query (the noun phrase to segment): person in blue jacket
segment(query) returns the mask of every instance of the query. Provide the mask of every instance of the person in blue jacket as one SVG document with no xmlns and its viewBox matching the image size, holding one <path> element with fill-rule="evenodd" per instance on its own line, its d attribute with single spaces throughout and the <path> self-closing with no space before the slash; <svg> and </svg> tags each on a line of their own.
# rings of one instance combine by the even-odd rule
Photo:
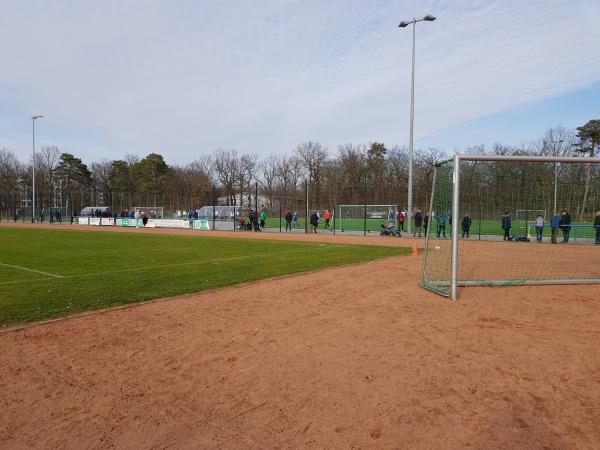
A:
<svg viewBox="0 0 600 450">
<path fill-rule="evenodd" d="M 446 232 L 445 234 L 446 228 L 446 222 L 447 218 L 446 214 L 443 212 L 436 216 L 437 222 L 437 236 L 439 239 L 441 234 L 442 235 L 443 233 L 443 237 L 446 238 Z"/>
<path fill-rule="evenodd" d="M 557 240 L 558 232 L 560 221 L 560 216 L 556 213 L 552 216 L 551 223 L 551 243 L 553 244 L 557 244 Z"/>
<path fill-rule="evenodd" d="M 512 226 L 510 216 L 508 211 L 504 211 L 506 212 L 501 216 L 501 226 L 504 231 L 504 234 L 503 241 L 510 240 L 510 231 Z"/>
</svg>

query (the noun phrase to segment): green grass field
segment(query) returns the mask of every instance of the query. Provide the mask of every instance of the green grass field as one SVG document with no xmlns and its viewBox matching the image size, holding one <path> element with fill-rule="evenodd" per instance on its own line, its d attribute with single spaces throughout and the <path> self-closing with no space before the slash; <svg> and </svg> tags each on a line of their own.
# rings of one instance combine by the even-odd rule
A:
<svg viewBox="0 0 600 450">
<path fill-rule="evenodd" d="M 67 315 L 72 313 L 108 307 L 242 283 L 250 281 L 359 262 L 407 253 L 409 249 L 296 242 L 215 238 L 203 236 L 187 236 L 33 229 L 0 228 L 0 324 L 38 320 Z"/>
</svg>

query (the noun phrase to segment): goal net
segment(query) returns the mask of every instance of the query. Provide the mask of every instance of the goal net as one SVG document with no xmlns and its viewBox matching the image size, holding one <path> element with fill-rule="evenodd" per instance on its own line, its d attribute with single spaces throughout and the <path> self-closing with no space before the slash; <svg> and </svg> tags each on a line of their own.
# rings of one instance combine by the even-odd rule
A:
<svg viewBox="0 0 600 450">
<path fill-rule="evenodd" d="M 336 231 L 345 232 L 360 231 L 375 232 L 379 233 L 382 224 L 387 225 L 390 223 L 395 224 L 398 209 L 396 205 L 338 205 L 335 210 L 335 227 Z"/>
<path fill-rule="evenodd" d="M 518 156 L 458 155 L 452 160 L 438 165 L 434 170 L 431 200 L 423 261 L 421 286 L 456 300 L 458 286 L 485 285 L 503 286 L 508 285 L 600 283 L 600 247 L 600 208 L 600 158 L 562 158 Z"/>
</svg>

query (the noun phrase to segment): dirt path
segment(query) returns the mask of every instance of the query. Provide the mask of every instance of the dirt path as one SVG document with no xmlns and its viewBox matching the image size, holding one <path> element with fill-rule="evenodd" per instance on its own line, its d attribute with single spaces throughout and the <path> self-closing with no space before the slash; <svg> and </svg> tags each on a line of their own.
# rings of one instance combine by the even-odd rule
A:
<svg viewBox="0 0 600 450">
<path fill-rule="evenodd" d="M 419 257 L 400 257 L 360 265 L 176 298 L 0 334 L 0 448 L 366 448 L 593 448 L 600 440 L 600 286 L 561 286 L 465 289 L 457 303 L 446 300 L 417 287 Z M 415 264 L 398 264 L 408 258 Z"/>
</svg>

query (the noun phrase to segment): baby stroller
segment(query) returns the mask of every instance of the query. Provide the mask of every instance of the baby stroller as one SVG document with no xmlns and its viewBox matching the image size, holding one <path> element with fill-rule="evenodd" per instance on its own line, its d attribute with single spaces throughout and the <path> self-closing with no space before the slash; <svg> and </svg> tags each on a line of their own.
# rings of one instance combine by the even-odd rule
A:
<svg viewBox="0 0 600 450">
<path fill-rule="evenodd" d="M 395 231 L 395 225 L 392 221 L 387 224 L 383 224 L 382 222 L 380 229 L 380 235 L 383 236 L 393 236 L 396 234 Z"/>
</svg>

